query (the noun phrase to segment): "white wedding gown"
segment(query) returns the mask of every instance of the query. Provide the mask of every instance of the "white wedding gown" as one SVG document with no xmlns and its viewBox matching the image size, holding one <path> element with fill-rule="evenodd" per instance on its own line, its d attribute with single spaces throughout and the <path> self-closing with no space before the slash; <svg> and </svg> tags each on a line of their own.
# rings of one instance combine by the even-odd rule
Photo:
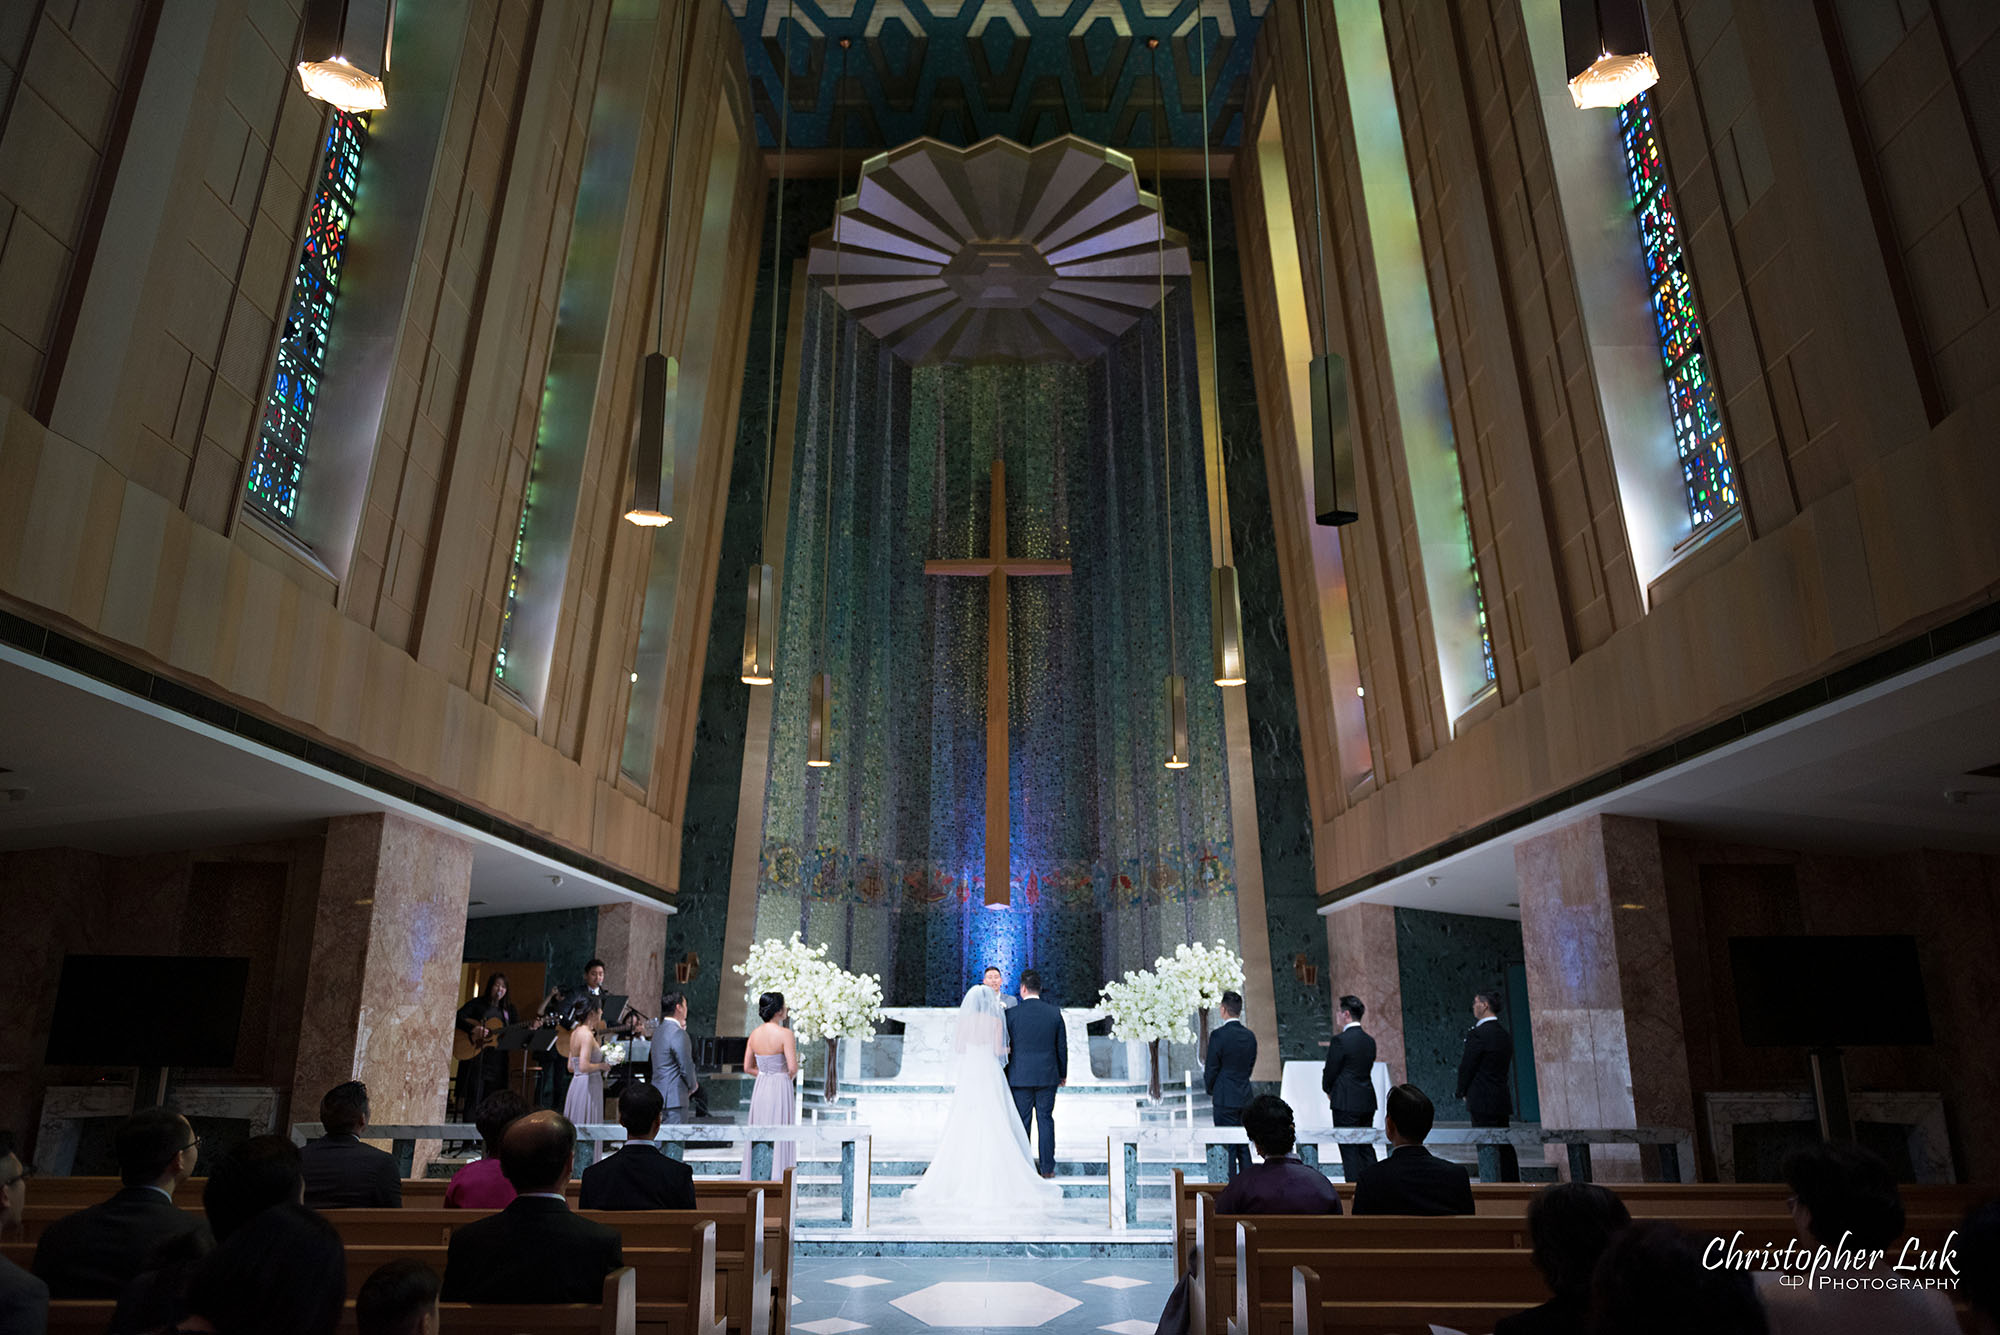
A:
<svg viewBox="0 0 2000 1335">
<path fill-rule="evenodd" d="M 902 1204 L 921 1214 L 982 1215 L 997 1212 L 1044 1214 L 1062 1201 L 1062 1189 L 1056 1181 L 1042 1179 L 1030 1155 L 1029 1142 L 1006 1081 L 1007 1034 L 1001 1001 L 991 989 L 978 985 L 967 994 L 961 1006 L 957 1039 L 958 1079 L 932 1161 L 920 1181 L 903 1194 Z"/>
</svg>

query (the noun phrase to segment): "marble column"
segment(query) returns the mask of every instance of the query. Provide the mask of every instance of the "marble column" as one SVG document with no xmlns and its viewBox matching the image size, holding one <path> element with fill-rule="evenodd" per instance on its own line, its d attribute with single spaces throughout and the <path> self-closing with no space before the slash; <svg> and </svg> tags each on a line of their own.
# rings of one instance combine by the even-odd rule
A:
<svg viewBox="0 0 2000 1335">
<path fill-rule="evenodd" d="M 1651 820 L 1598 814 L 1516 845 L 1516 870 L 1542 1124 L 1556 1128 L 1610 1128 L 1646 1125 L 1694 1128 L 1695 1118 L 1666 902 L 1665 879 L 1657 824 Z M 1593 1147 L 1594 1176 L 1609 1180 L 1633 1180 L 1642 1173 L 1638 1147 Z"/>
<path fill-rule="evenodd" d="M 1337 909 L 1327 916 L 1330 997 L 1329 1008 L 1336 1008 L 1341 995 L 1353 995 L 1364 1004 L 1363 1028 L 1377 1041 L 1377 1060 L 1386 1063 L 1392 1087 L 1406 1079 L 1401 980 L 1394 907 L 1386 904 L 1363 903 Z"/>
<path fill-rule="evenodd" d="M 316 1121 L 319 1098 L 329 1087 L 358 1078 L 369 1086 L 372 1122 L 383 1125 L 438 1123 L 444 1116 L 474 849 L 462 839 L 392 813 L 373 813 L 329 820 L 305 991 L 304 1021 L 292 1083 L 292 1120 Z"/>
<path fill-rule="evenodd" d="M 606 964 L 605 987 L 608 992 L 627 994 L 631 1005 L 647 1016 L 656 1016 L 663 987 L 663 958 L 669 915 L 664 911 L 628 901 L 599 906 L 595 953 Z M 619 1017 L 606 1016 L 608 1022 L 616 1024 Z"/>
</svg>

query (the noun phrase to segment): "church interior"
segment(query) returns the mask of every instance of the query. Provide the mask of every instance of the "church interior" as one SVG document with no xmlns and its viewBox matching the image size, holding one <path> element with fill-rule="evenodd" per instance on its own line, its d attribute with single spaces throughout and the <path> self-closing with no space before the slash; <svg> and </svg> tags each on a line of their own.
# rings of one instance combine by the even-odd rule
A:
<svg viewBox="0 0 2000 1335">
<path fill-rule="evenodd" d="M 1832 1147 L 1894 1183 L 1911 1237 L 1934 1249 L 2000 1187 L 2000 1077 L 1989 993 L 2000 923 L 2000 5 L 1948 0 L 11 0 L 0 11 L 0 990 L 0 1162 L 32 1177 L 0 1212 L 0 1266 L 41 1273 L 40 1232 L 132 1181 L 125 1129 L 164 1105 L 196 1139 L 177 1206 L 267 1137 L 317 1142 L 351 1081 L 415 1229 L 470 1162 L 507 1158 L 478 1111 L 499 1090 L 571 1131 L 576 1174 L 649 1137 L 622 1110 L 659 1106 L 652 1143 L 691 1170 L 703 1213 L 623 1225 L 627 1278 L 553 1324 L 494 1325 L 445 1278 L 442 1330 L 611 1329 L 766 1335 L 1036 1327 L 1056 1335 L 1480 1332 L 1562 1290 L 1527 1233 L 1540 1192 L 1594 1182 L 1690 1237 L 1794 1238 L 1801 1162 Z M 1433 1233 L 1236 1232 L 1219 1201 L 1281 1098 L 1294 1157 L 1357 1218 L 1356 1179 L 1401 1157 L 1416 1113 L 1477 1204 Z M 1004 1167 L 1042 1211 L 920 1208 L 965 1124 L 967 1024 L 991 1002 L 1025 1139 Z M 446 1247 L 358 1212 L 336 1220 L 354 1285 L 402 1249 L 444 1271 Z M 111 1302 L 50 1287 L 44 1326 L 10 1326 L 0 1269 L 0 1330 L 105 1331 Z M 1041 1015 L 1057 1026 L 1051 1078 L 1025 1076 Z M 2000 1330 L 1969 1281 L 1949 1329 Z"/>
</svg>

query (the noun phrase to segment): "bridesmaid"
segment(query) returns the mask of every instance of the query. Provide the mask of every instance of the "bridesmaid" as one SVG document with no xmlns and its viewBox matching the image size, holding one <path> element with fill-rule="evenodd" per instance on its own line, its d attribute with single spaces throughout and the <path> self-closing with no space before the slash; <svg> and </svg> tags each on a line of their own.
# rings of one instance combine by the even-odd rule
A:
<svg viewBox="0 0 2000 1335">
<path fill-rule="evenodd" d="M 759 997 L 758 1010 L 762 1022 L 748 1038 L 744 1071 L 756 1077 L 750 1099 L 747 1121 L 750 1126 L 795 1125 L 794 1087 L 799 1067 L 795 1036 L 787 1025 L 788 1014 L 782 993 L 768 992 Z M 796 1143 L 781 1142 L 774 1144 L 771 1180 L 779 1180 L 796 1163 Z M 745 1143 L 741 1175 L 748 1180 L 752 1175 L 752 1145 Z"/>
<path fill-rule="evenodd" d="M 572 1077 L 563 1113 L 573 1124 L 602 1123 L 604 1115 L 604 1073 L 611 1068 L 602 1058 L 602 1050 L 597 1041 L 597 1031 L 605 1024 L 602 1006 L 594 1006 L 578 1023 L 571 1033 L 568 1067 Z"/>
</svg>

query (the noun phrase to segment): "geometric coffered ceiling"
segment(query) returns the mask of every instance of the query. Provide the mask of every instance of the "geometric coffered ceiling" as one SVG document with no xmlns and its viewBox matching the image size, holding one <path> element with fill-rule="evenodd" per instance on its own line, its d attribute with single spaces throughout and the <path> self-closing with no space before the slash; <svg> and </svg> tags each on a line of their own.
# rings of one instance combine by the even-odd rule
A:
<svg viewBox="0 0 2000 1335">
<path fill-rule="evenodd" d="M 783 38 L 788 38 L 792 69 L 788 142 L 800 148 L 827 147 L 837 131 L 847 147 L 886 148 L 924 137 L 964 146 L 997 135 L 1033 145 L 1071 134 L 1117 148 L 1202 146 L 1201 46 L 1194 35 L 1197 6 L 1206 32 L 1210 146 L 1233 146 L 1240 140 L 1244 94 L 1257 28 L 1273 0 L 726 0 L 743 43 L 761 144 L 776 146 Z M 845 82 L 836 101 L 843 38 L 851 39 Z M 1162 40 L 1158 52 L 1146 48 L 1148 37 Z"/>
<path fill-rule="evenodd" d="M 872 158 L 864 165 L 855 194 L 842 200 L 833 225 L 812 241 L 808 272 L 897 355 L 912 364 L 1072 361 L 1095 359 L 1161 299 L 1163 277 L 1190 273 L 1186 239 L 1164 226 L 1156 195 L 1141 190 L 1131 157 L 1071 136 L 1030 149 L 998 137 L 964 149 L 924 139 Z"/>
</svg>

